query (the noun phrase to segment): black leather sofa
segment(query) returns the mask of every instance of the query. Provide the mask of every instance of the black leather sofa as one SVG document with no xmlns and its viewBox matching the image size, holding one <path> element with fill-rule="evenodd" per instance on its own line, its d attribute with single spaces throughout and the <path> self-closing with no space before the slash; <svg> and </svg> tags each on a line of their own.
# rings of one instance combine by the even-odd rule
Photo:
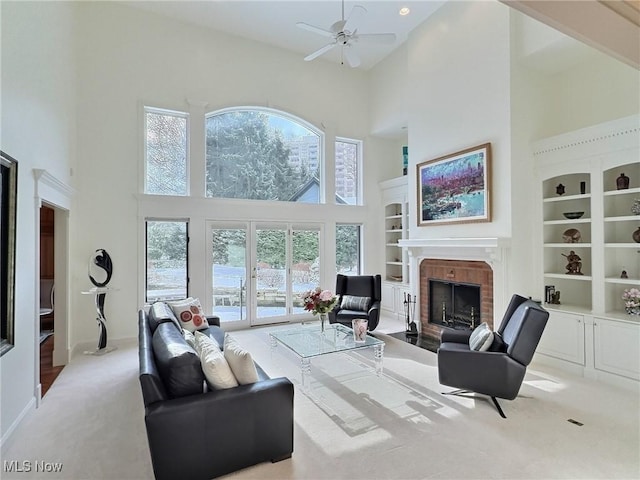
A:
<svg viewBox="0 0 640 480">
<path fill-rule="evenodd" d="M 145 408 L 145 423 L 155 478 L 159 480 L 183 479 L 202 480 L 214 478 L 265 461 L 275 462 L 291 457 L 293 450 L 293 384 L 286 378 L 271 378 L 256 364 L 259 379 L 257 383 L 221 390 L 207 391 L 199 357 L 183 338 L 180 325 L 170 307 L 166 303 L 158 302 L 151 306 L 148 315 L 143 309 L 138 312 L 140 380 Z M 208 317 L 209 329 L 202 332 L 215 339 L 222 348 L 225 335 L 220 326 L 218 317 Z"/>
</svg>

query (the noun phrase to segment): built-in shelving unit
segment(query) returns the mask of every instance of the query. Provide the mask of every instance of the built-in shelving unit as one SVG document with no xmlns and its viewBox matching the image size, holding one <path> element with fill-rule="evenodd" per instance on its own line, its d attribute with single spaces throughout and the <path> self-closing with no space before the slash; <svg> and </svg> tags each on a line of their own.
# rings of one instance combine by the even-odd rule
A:
<svg viewBox="0 0 640 480">
<path fill-rule="evenodd" d="M 407 177 L 403 176 L 380 183 L 384 208 L 384 253 L 385 269 L 383 278 L 381 307 L 387 311 L 399 315 L 404 315 L 403 296 L 409 292 L 408 252 L 400 246 L 399 241 L 408 238 L 408 190 Z"/>
<path fill-rule="evenodd" d="M 621 165 L 603 170 L 603 234 L 604 256 L 604 302 L 605 312 L 611 315 L 626 316 L 621 301 L 621 297 L 625 289 L 633 287 L 640 288 L 640 244 L 634 241 L 632 235 L 635 230 L 640 227 L 640 215 L 635 215 L 630 211 L 634 201 L 640 197 L 640 159 L 634 163 Z M 618 189 L 617 180 L 622 174 L 629 178 L 629 188 Z"/>
<path fill-rule="evenodd" d="M 537 352 L 550 363 L 559 362 L 576 373 L 626 386 L 631 379 L 633 389 L 640 380 L 640 316 L 626 314 L 622 297 L 625 288 L 640 288 L 640 243 L 635 242 L 632 235 L 640 226 L 640 216 L 630 211 L 634 201 L 640 197 L 640 116 L 636 115 L 540 141 L 534 145 L 534 158 L 540 189 L 538 217 L 542 224 L 540 236 L 540 260 L 537 264 L 540 292 L 543 297 L 545 286 L 552 285 L 560 292 L 560 304 L 546 303 L 550 316 Z M 567 256 L 572 249 L 580 258 L 580 275 L 568 268 Z M 578 218 L 566 218 L 566 212 L 585 212 Z M 617 181 L 624 174 L 629 182 Z"/>
<path fill-rule="evenodd" d="M 553 285 L 560 294 L 560 302 L 565 305 L 573 305 L 580 308 L 590 309 L 592 301 L 591 296 L 592 267 L 591 254 L 591 211 L 590 174 L 586 172 L 578 172 L 547 178 L 543 183 L 543 221 L 544 249 L 543 256 L 545 285 Z M 570 273 L 568 258 L 572 251 L 579 259 Z M 583 212 L 580 218 L 571 219 L 564 215 L 573 212 Z"/>
</svg>

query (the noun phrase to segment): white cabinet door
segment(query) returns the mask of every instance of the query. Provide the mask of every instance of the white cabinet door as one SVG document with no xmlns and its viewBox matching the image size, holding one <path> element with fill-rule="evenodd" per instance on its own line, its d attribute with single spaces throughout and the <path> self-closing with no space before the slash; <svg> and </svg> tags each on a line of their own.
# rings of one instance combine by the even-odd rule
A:
<svg viewBox="0 0 640 480">
<path fill-rule="evenodd" d="M 382 282 L 382 286 L 381 293 L 382 293 L 381 308 L 386 311 L 391 312 L 395 312 L 396 307 L 395 303 L 396 295 L 396 286 L 392 284 L 386 282 Z"/>
<path fill-rule="evenodd" d="M 581 365 L 585 365 L 585 341 L 584 316 L 562 312 L 550 311 L 550 316 L 537 349 L 537 352 Z"/>
<path fill-rule="evenodd" d="M 596 317 L 594 325 L 594 357 L 595 369 L 620 375 L 640 381 L 640 325 L 614 321 Z"/>
</svg>

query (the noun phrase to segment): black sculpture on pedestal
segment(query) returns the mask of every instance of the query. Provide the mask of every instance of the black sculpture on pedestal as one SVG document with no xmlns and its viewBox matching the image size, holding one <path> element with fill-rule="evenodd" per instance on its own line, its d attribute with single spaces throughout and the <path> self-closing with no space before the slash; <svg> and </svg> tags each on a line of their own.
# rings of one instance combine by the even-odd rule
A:
<svg viewBox="0 0 640 480">
<path fill-rule="evenodd" d="M 95 353 L 106 353 L 107 339 L 106 318 L 104 312 L 105 297 L 108 289 L 107 285 L 112 277 L 113 267 L 111 259 L 108 253 L 103 249 L 99 249 L 90 257 L 88 268 L 88 277 L 95 287 L 89 293 L 95 293 L 95 302 L 97 313 L 97 320 L 99 331 L 98 349 Z"/>
</svg>

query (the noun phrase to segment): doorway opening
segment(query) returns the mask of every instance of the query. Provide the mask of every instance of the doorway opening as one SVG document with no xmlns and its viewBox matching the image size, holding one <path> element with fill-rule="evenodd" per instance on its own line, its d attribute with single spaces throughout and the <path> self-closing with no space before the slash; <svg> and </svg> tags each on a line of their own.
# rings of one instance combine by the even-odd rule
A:
<svg viewBox="0 0 640 480">
<path fill-rule="evenodd" d="M 40 354 L 40 375 L 41 395 L 44 396 L 62 370 L 64 365 L 54 365 L 54 352 L 56 319 L 55 296 L 56 281 L 55 254 L 55 222 L 56 212 L 53 207 L 43 204 L 40 208 L 40 231 L 39 235 L 40 241 L 40 279 L 40 303 L 39 332 Z"/>
</svg>

